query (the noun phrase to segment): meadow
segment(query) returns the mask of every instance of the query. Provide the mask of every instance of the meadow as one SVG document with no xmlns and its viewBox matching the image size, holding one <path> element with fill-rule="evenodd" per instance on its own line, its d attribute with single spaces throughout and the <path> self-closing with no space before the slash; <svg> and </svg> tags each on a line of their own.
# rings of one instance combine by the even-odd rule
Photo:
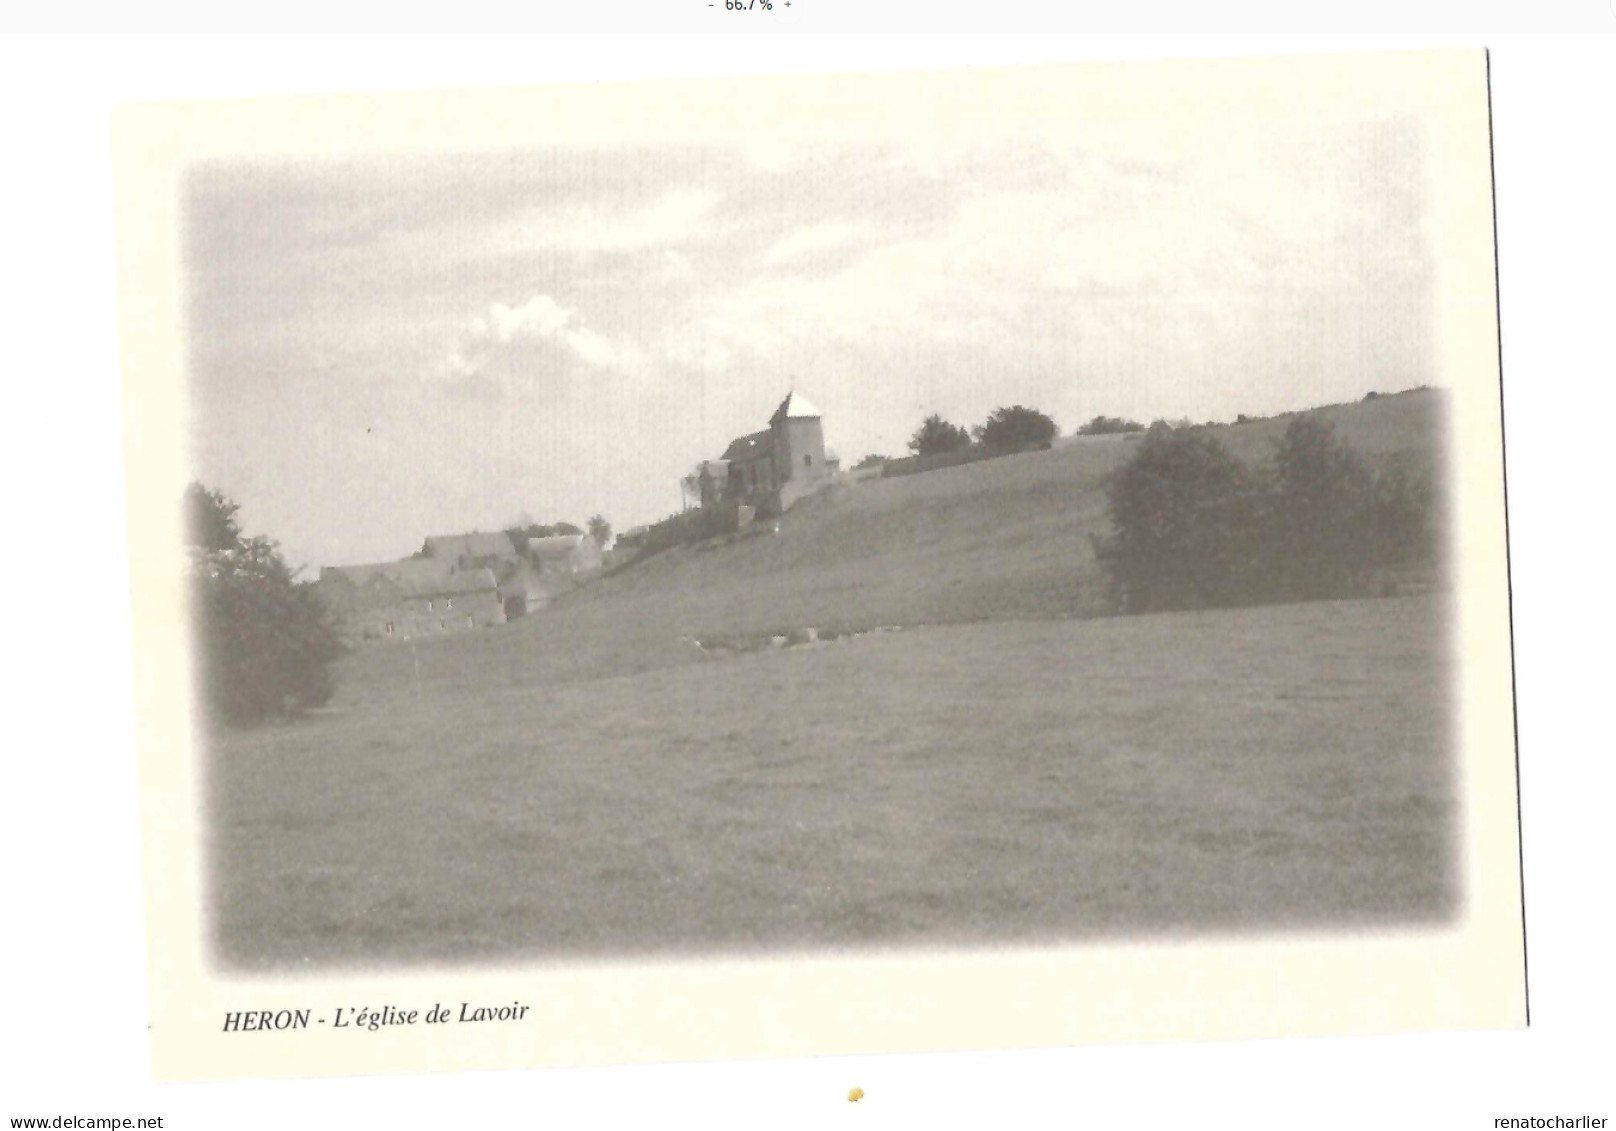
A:
<svg viewBox="0 0 1616 1131">
<path fill-rule="evenodd" d="M 1455 912 L 1454 797 L 1446 704 L 1445 596 L 1418 597 L 1122 618 L 923 626 L 831 643 L 707 659 L 688 645 L 618 675 L 591 671 L 611 655 L 526 624 L 532 663 L 484 671 L 474 635 L 359 655 L 332 710 L 288 725 L 219 736 L 210 781 L 217 953 L 227 966 L 258 968 L 1036 942 L 1175 934 L 1354 928 L 1439 922 Z"/>
</svg>

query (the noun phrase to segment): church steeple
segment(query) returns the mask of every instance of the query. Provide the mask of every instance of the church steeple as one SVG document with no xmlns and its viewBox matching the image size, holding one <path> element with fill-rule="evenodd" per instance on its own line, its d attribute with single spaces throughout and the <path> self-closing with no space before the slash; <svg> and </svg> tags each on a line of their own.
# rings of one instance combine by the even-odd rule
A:
<svg viewBox="0 0 1616 1131">
<path fill-rule="evenodd" d="M 805 398 L 796 393 L 793 389 L 770 418 L 770 424 L 786 419 L 816 419 L 822 416 L 821 412 Z"/>
</svg>

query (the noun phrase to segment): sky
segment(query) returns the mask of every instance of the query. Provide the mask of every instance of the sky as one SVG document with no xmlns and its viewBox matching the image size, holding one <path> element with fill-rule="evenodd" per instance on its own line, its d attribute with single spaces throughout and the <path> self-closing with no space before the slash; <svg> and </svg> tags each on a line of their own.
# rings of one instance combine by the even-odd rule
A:
<svg viewBox="0 0 1616 1131">
<path fill-rule="evenodd" d="M 196 477 L 237 500 L 247 532 L 277 538 L 290 562 L 309 566 L 387 560 L 413 553 L 427 535 L 604 516 L 620 531 L 680 509 L 679 478 L 739 435 L 758 429 L 793 387 L 822 410 L 827 446 L 848 465 L 870 452 L 898 456 L 925 415 L 976 425 L 998 406 L 1022 403 L 1052 415 L 1064 435 L 1095 415 L 1216 421 L 1350 400 L 1432 381 L 1432 287 L 1421 127 L 1410 119 L 1321 124 L 1232 122 L 1213 130 L 926 139 L 926 143 L 610 145 L 356 159 L 208 163 L 190 169 L 185 192 L 190 432 Z"/>
</svg>

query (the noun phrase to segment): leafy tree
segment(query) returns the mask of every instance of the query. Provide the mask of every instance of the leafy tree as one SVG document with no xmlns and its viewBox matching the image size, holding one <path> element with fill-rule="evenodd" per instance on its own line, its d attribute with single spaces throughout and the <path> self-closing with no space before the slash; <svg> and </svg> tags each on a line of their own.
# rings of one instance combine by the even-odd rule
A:
<svg viewBox="0 0 1616 1131">
<path fill-rule="evenodd" d="M 1111 578 L 1115 600 L 1124 611 L 1139 612 L 1241 603 L 1250 597 L 1260 536 L 1262 506 L 1259 481 L 1213 436 L 1157 424 L 1149 429 L 1135 456 L 1112 476 L 1107 486 L 1108 513 L 1114 533 L 1096 542 L 1096 551 Z"/>
<path fill-rule="evenodd" d="M 1077 429 L 1077 435 L 1098 435 L 1117 434 L 1144 431 L 1144 424 L 1122 418 L 1098 415 Z"/>
<path fill-rule="evenodd" d="M 335 625 L 312 585 L 297 582 L 271 538 L 243 536 L 237 520 L 238 505 L 217 491 L 193 482 L 184 493 L 193 623 L 200 690 L 205 707 L 229 723 L 242 725 L 327 702 L 336 688 L 330 665 L 344 650 Z"/>
<path fill-rule="evenodd" d="M 1378 555 L 1373 532 L 1374 478 L 1361 458 L 1335 438 L 1332 424 L 1320 418 L 1306 414 L 1291 421 L 1275 452 L 1268 553 L 1283 566 L 1286 595 L 1305 599 L 1351 595 L 1365 590 L 1368 571 Z"/>
<path fill-rule="evenodd" d="M 1017 404 L 996 409 L 984 424 L 973 429 L 976 440 L 985 447 L 1006 450 L 1035 446 L 1046 447 L 1051 445 L 1058 431 L 1054 420 L 1038 410 Z"/>
<path fill-rule="evenodd" d="M 925 456 L 955 451 L 969 446 L 971 442 L 970 434 L 963 428 L 945 421 L 936 413 L 925 419 L 920 427 L 909 441 L 908 446 L 916 455 Z"/>
<path fill-rule="evenodd" d="M 588 532 L 597 544 L 604 546 L 610 541 L 612 530 L 610 523 L 600 514 L 596 514 L 589 519 L 587 525 Z"/>
<path fill-rule="evenodd" d="M 890 458 L 884 455 L 871 453 L 867 455 L 854 464 L 852 470 L 862 470 L 871 467 L 878 466 L 890 462 Z"/>
</svg>

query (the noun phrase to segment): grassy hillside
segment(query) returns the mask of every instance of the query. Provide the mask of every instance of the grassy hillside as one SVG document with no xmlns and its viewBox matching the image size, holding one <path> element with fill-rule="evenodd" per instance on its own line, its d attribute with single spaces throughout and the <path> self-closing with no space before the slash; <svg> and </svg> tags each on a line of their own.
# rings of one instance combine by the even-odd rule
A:
<svg viewBox="0 0 1616 1131">
<path fill-rule="evenodd" d="M 843 488 L 800 504 L 781 521 L 779 535 L 683 549 L 656 557 L 577 595 L 580 603 L 644 602 L 646 615 L 675 617 L 686 632 L 764 630 L 780 625 L 807 624 L 861 627 L 885 623 L 958 623 L 985 619 L 1069 617 L 1099 612 L 1099 575 L 1089 535 L 1107 532 L 1103 479 L 1132 453 L 1135 441 L 1123 436 L 1073 438 L 1056 449 Z M 1443 402 L 1439 392 L 1423 391 L 1321 409 L 1343 440 L 1379 464 L 1425 459 L 1434 452 Z M 1279 418 L 1212 429 L 1238 456 L 1252 463 L 1264 462 L 1291 418 Z"/>
<path fill-rule="evenodd" d="M 669 551 L 569 593 L 541 614 L 492 630 L 424 641 L 414 648 L 366 648 L 348 660 L 345 679 L 410 695 L 452 672 L 479 671 L 482 680 L 515 686 L 635 672 L 700 660 L 700 653 L 683 638 L 753 637 L 805 625 L 825 631 L 857 631 L 884 625 L 960 624 L 991 620 L 1043 620 L 1090 616 L 1102 611 L 1103 584 L 1090 536 L 1107 532 L 1104 477 L 1128 458 L 1136 443 L 1123 436 L 1069 438 L 1054 449 L 836 489 L 800 503 L 780 521 L 777 536 L 764 527 L 732 542 L 705 543 Z M 1319 409 L 1336 427 L 1338 436 L 1378 465 L 1434 460 L 1445 425 L 1445 398 L 1430 389 Z M 1235 453 L 1252 464 L 1265 461 L 1290 420 L 1283 416 L 1211 429 Z"/>
<path fill-rule="evenodd" d="M 780 535 L 675 551 L 640 564 L 578 596 L 581 601 L 672 603 L 689 631 L 732 625 L 763 630 L 778 624 L 828 624 L 859 627 L 883 623 L 957 623 L 984 619 L 1064 617 L 1098 612 L 1098 571 L 1089 535 L 1107 532 L 1103 481 L 1134 449 L 1128 436 L 1076 437 L 1056 449 L 843 488 L 800 504 L 780 522 Z M 1379 464 L 1425 459 L 1435 449 L 1443 398 L 1437 391 L 1421 391 L 1321 409 L 1341 439 Z M 1289 422 L 1289 416 L 1210 429 L 1244 460 L 1263 463 Z"/>
</svg>

